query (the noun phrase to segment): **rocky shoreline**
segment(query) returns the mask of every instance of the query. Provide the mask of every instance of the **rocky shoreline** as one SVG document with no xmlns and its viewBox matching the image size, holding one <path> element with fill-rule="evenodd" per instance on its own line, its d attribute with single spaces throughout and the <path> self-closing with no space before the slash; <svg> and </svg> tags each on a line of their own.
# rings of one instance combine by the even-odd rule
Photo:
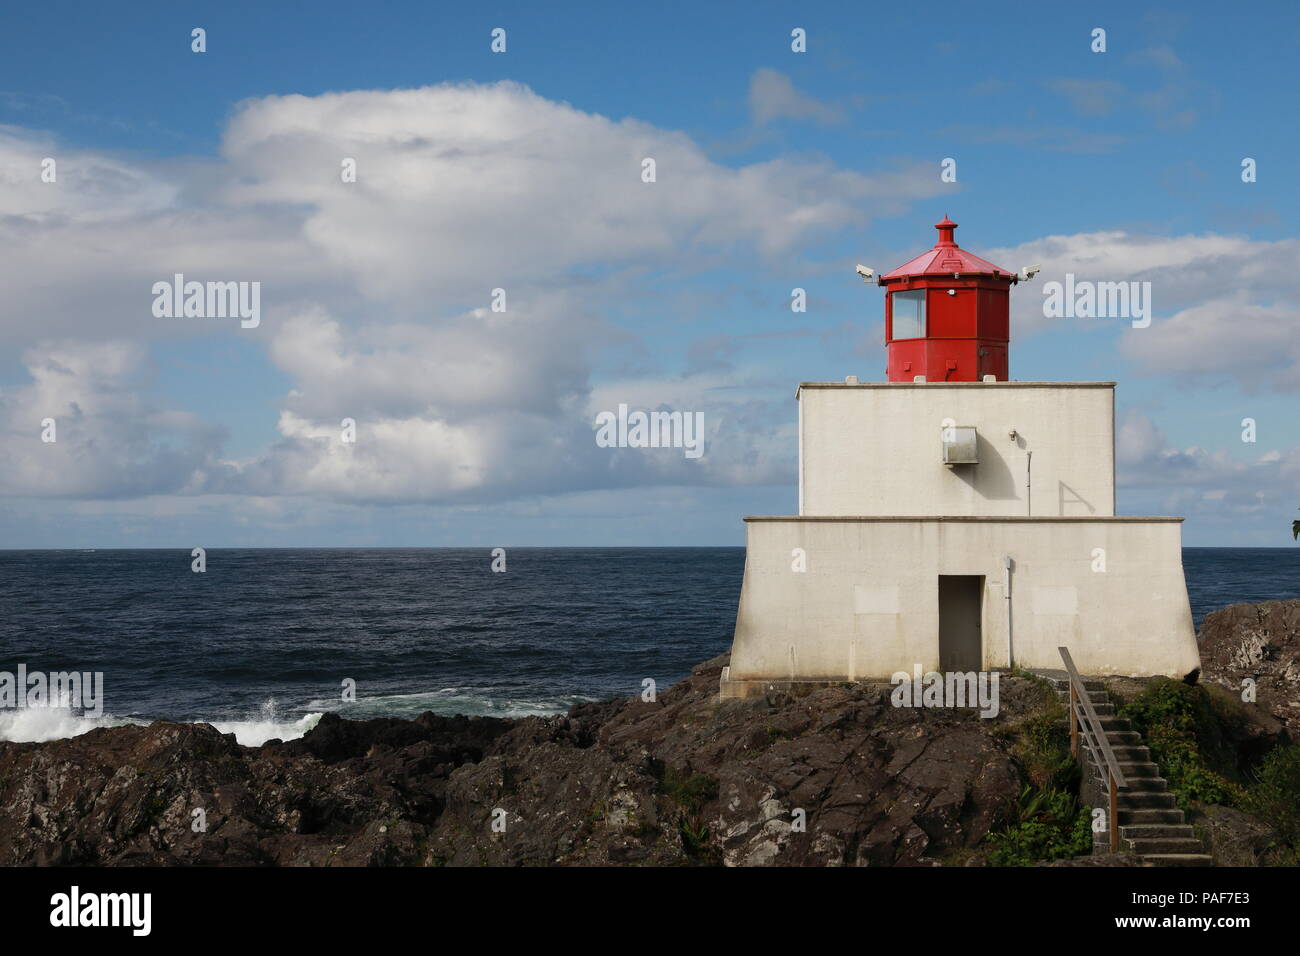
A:
<svg viewBox="0 0 1300 956">
<path fill-rule="evenodd" d="M 980 865 L 988 862 L 986 837 L 1009 820 L 1036 772 L 1024 750 L 1056 703 L 1040 682 L 1026 676 L 1004 675 L 998 716 L 984 720 L 975 711 L 893 707 L 887 684 L 844 685 L 740 701 L 717 699 L 722 657 L 703 664 L 652 703 L 635 698 L 577 705 L 565 716 L 511 720 L 438 716 L 350 721 L 328 714 L 300 740 L 245 747 L 208 725 L 166 723 L 98 729 L 77 737 L 44 743 L 0 743 L 0 863 L 8 865 L 875 865 Z M 1239 690 L 1243 676 L 1257 681 L 1258 715 L 1241 734 L 1263 747 L 1295 739 L 1300 708 L 1300 600 L 1228 607 L 1209 616 L 1202 631 L 1203 682 Z M 1268 842 L 1255 821 L 1231 819 L 1254 843 Z M 1229 832 L 1221 840 L 1221 855 L 1247 859 Z M 1061 861 L 1070 865 L 1134 865 L 1132 859 Z"/>
</svg>

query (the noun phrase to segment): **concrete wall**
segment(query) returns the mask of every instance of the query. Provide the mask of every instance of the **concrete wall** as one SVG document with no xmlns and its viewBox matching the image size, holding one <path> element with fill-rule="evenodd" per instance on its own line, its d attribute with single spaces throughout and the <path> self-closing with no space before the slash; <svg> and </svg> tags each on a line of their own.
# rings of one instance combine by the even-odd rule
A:
<svg viewBox="0 0 1300 956">
<path fill-rule="evenodd" d="M 1008 602 L 1004 598 L 1002 557 L 1012 557 L 1010 612 L 1016 666 L 1061 669 L 1060 645 L 1068 646 L 1080 671 L 1088 675 L 1183 676 L 1200 664 L 1181 561 L 1181 518 L 831 518 L 747 518 L 748 550 L 728 677 L 732 682 L 885 678 L 898 671 L 939 669 L 938 575 L 982 575 L 986 577 L 981 625 L 984 670 L 1007 667 Z M 802 549 L 807 571 L 793 571 L 794 549 Z M 1100 568 L 1097 549 L 1104 549 L 1105 571 Z"/>
<path fill-rule="evenodd" d="M 800 389 L 800 515 L 1044 515 L 1107 516 L 1114 515 L 1114 383 L 873 383 L 867 384 L 805 383 Z M 978 431 L 979 464 L 948 467 L 942 463 L 941 429 L 945 418 L 957 426 L 974 426 Z M 1027 452 L 1032 452 L 1032 498 L 1026 503 Z M 1008 437 L 1013 428 L 1019 435 L 1015 442 Z"/>
</svg>

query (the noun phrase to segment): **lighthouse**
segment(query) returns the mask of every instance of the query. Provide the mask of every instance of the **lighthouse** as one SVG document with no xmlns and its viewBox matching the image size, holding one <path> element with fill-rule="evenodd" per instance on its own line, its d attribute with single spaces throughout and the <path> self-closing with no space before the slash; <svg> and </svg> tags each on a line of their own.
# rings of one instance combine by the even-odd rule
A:
<svg viewBox="0 0 1300 956">
<path fill-rule="evenodd" d="M 1014 381 L 1009 379 L 1010 300 L 1014 287 L 1034 276 L 1036 265 L 1013 273 L 957 246 L 954 223 L 944 216 L 934 247 L 874 280 L 884 293 L 886 381 L 802 382 L 795 391 L 798 419 L 798 514 L 745 517 L 747 552 L 731 655 L 720 684 L 722 697 L 743 697 L 791 684 L 887 679 L 898 673 L 995 671 L 1014 667 L 1060 669 L 1060 647 L 1068 647 L 1081 673 L 1184 676 L 1200 665 L 1181 559 L 1181 518 L 1120 516 L 1115 513 L 1115 382 Z M 858 273 L 871 280 L 875 272 L 859 265 Z"/>
<path fill-rule="evenodd" d="M 935 226 L 939 237 L 933 248 L 881 277 L 878 283 L 886 288 L 885 311 L 887 366 L 888 381 L 978 381 L 991 374 L 996 381 L 1007 381 L 1010 289 L 1018 277 L 958 247 L 953 235 L 958 225 L 946 217 Z"/>
</svg>

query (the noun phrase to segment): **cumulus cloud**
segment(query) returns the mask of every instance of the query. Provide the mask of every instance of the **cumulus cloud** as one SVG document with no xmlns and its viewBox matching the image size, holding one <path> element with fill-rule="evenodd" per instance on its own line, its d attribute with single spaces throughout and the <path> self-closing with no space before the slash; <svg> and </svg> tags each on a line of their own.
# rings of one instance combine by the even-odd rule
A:
<svg viewBox="0 0 1300 956">
<path fill-rule="evenodd" d="M 0 389 L 0 421 L 11 453 L 0 473 L 0 494 L 99 497 L 226 494 L 257 500 L 294 496 L 349 502 L 487 503 L 535 495 L 648 486 L 735 486 L 793 481 L 793 409 L 785 396 L 746 387 L 747 371 L 726 337 L 707 337 L 678 357 L 686 370 L 611 377 L 601 366 L 602 351 L 632 335 L 611 317 L 645 286 L 647 270 L 696 262 L 698 258 L 795 257 L 802 243 L 937 192 L 932 170 L 860 174 L 820 160 L 780 160 L 731 168 L 712 161 L 689 137 L 632 120 L 612 121 L 504 84 L 261 98 L 241 105 L 224 134 L 219 160 L 161 164 L 61 147 L 24 130 L 0 129 L 0 237 L 10 251 L 0 266 L 13 314 L 40 318 L 4 324 L 0 337 L 24 353 L 29 383 Z M 1265 242 L 1214 234 L 1161 237 L 1110 231 L 1044 238 L 986 255 L 1005 266 L 1043 262 L 1040 278 L 1013 297 L 1017 334 L 1043 326 L 1041 284 L 1072 271 L 1078 279 L 1152 281 L 1157 318 L 1150 328 L 1124 331 L 1120 353 L 1150 374 L 1223 375 L 1258 387 L 1299 387 L 1300 240 Z M 274 414 L 280 439 L 259 453 L 232 462 L 221 457 L 224 430 L 148 396 L 148 342 L 178 335 L 246 335 L 292 384 Z M 1284 451 L 1252 470 L 1200 449 L 1173 450 L 1135 424 L 1120 432 L 1121 456 L 1130 476 L 1146 470 L 1150 489 L 1181 482 L 1201 495 L 1229 495 L 1258 480 L 1281 496 L 1295 456 Z M 267 317 L 256 331 L 153 319 L 148 286 L 179 271 L 192 278 L 260 280 Z M 705 413 L 707 454 L 689 461 L 676 449 L 601 449 L 593 441 L 594 416 L 618 406 Z M 769 70 L 750 87 L 756 116 L 830 119 Z M 59 159 L 59 184 L 39 182 L 40 159 L 48 153 Z M 58 419 L 59 443 L 39 442 L 39 422 Z M 340 442 L 341 419 L 357 420 L 358 442 Z M 340 182 L 340 163 L 356 159 L 358 182 Z M 498 286 L 508 297 L 506 313 L 485 308 Z M 656 159 L 658 182 L 640 181 L 644 157 Z"/>
<path fill-rule="evenodd" d="M 225 430 L 201 422 L 189 413 L 160 407 L 142 398 L 145 357 L 143 348 L 133 343 L 60 343 L 26 352 L 24 361 L 31 384 L 0 390 L 0 441 L 6 449 L 4 467 L 0 468 L 0 495 L 64 497 L 132 497 L 149 494 L 199 492 L 221 468 L 217 456 Z M 53 441 L 43 441 L 44 421 L 53 419 Z"/>
<path fill-rule="evenodd" d="M 58 483 L 22 471 L 5 477 L 13 491 L 101 496 L 158 492 L 313 495 L 349 501 L 461 501 L 651 484 L 727 484 L 790 478 L 790 450 L 767 445 L 791 415 L 756 405 L 753 396 L 683 395 L 682 379 L 665 368 L 655 388 L 636 391 L 643 406 L 706 412 L 713 451 L 697 462 L 665 450 L 597 449 L 592 434 L 601 350 L 632 335 L 611 318 L 639 292 L 653 268 L 797 256 L 802 245 L 939 191 L 929 170 L 901 169 L 868 176 L 819 159 L 770 161 L 732 168 L 715 162 L 684 133 L 587 113 L 509 83 L 257 98 L 239 105 L 223 134 L 219 159 L 164 162 L 62 148 L 25 131 L 8 129 L 0 139 L 0 169 L 17 170 L 14 188 L 0 192 L 0 241 L 14 251 L 0 263 L 0 276 L 16 314 L 42 316 L 42 321 L 6 323 L 0 335 L 11 346 L 47 351 L 50 340 L 113 349 L 130 340 L 137 367 L 149 342 L 180 336 L 247 336 L 293 384 L 276 413 L 280 439 L 262 453 L 229 463 L 220 459 L 217 427 L 149 412 L 136 374 L 124 370 L 79 406 L 120 422 L 145 417 L 127 452 L 68 455 Z M 181 271 L 190 280 L 261 281 L 263 322 L 255 331 L 205 320 L 158 320 L 150 314 L 152 284 Z M 15 429 L 28 429 L 29 402 L 48 380 L 3 391 Z M 60 162 L 58 185 L 39 183 L 39 159 L 48 151 Z M 342 448 L 337 438 L 344 416 L 358 420 L 358 443 Z M 506 293 L 507 312 L 486 309 L 496 288 Z M 641 181 L 645 158 L 655 159 L 657 182 Z M 357 182 L 339 176 L 345 159 L 356 161 Z M 84 370 L 61 384 L 88 387 Z M 44 391 L 36 405 L 58 404 Z"/>
<path fill-rule="evenodd" d="M 616 121 L 543 98 L 515 83 L 263 98 L 242 103 L 224 132 L 220 159 L 162 162 L 61 147 L 45 138 L 7 126 L 0 137 L 0 240 L 8 249 L 0 270 L 13 310 L 44 317 L 42 328 L 15 322 L 0 328 L 0 340 L 21 347 L 47 335 L 156 338 L 197 334 L 191 325 L 159 322 L 149 314 L 151 284 L 179 272 L 198 279 L 262 281 L 267 311 L 312 302 L 344 303 L 402 317 L 453 314 L 486 301 L 492 288 L 567 287 L 598 270 L 657 267 L 706 254 L 784 256 L 842 226 L 865 226 L 874 214 L 939 191 L 928 170 L 913 169 L 868 175 L 818 160 L 776 160 L 733 168 L 712 161 L 690 137 L 631 119 Z M 40 159 L 49 154 L 58 161 L 58 183 L 40 182 Z M 345 158 L 357 161 L 357 182 L 340 181 Z M 655 159 L 657 182 L 641 181 L 642 161 Z"/>
<path fill-rule="evenodd" d="M 108 154 L 85 150 L 64 151 L 47 135 L 26 131 L 18 127 L 0 124 L 0 182 L 4 215 L 18 219 L 28 226 L 58 227 L 73 224 L 86 224 L 151 214 L 174 204 L 179 190 L 140 165 Z"/>
<path fill-rule="evenodd" d="M 1119 350 L 1147 373 L 1186 377 L 1197 376 L 1206 381 L 1230 377 L 1248 391 L 1267 390 L 1300 391 L 1300 309 L 1293 305 L 1258 305 L 1247 301 L 1245 289 L 1234 295 L 1219 298 L 1179 311 L 1146 329 L 1130 329 L 1123 334 Z"/>
<path fill-rule="evenodd" d="M 1109 231 L 1044 237 L 1013 248 L 988 250 L 989 260 L 1012 267 L 1038 261 L 1043 273 L 1012 296 L 1012 318 L 1017 334 L 1039 331 L 1060 322 L 1122 325 L 1121 354 L 1146 374 L 1199 374 L 1235 380 L 1250 388 L 1263 387 L 1293 389 L 1300 387 L 1300 257 L 1300 240 L 1259 241 L 1237 236 L 1207 234 L 1164 237 Z M 1046 282 L 1064 282 L 1067 272 L 1079 280 L 1099 282 L 1150 282 L 1154 319 L 1147 329 L 1112 319 L 1052 319 L 1043 315 L 1043 298 Z"/>
<path fill-rule="evenodd" d="M 1274 515 L 1279 541 L 1282 529 L 1289 529 L 1289 516 L 1300 502 L 1300 447 L 1262 450 L 1249 459 L 1234 458 L 1223 451 L 1211 451 L 1198 446 L 1177 449 L 1147 415 L 1132 409 L 1121 415 L 1116 441 L 1118 484 L 1126 500 L 1157 503 L 1155 510 L 1224 522 L 1245 516 Z"/>
<path fill-rule="evenodd" d="M 238 474 L 228 487 L 252 494 L 314 495 L 351 502 L 483 502 L 525 495 L 652 485 L 744 485 L 789 480 L 792 476 L 792 412 L 781 414 L 750 398 L 720 397 L 711 380 L 650 380 L 593 387 L 587 382 L 582 324 L 561 321 L 569 313 L 548 302 L 538 309 L 504 313 L 477 310 L 440 326 L 390 325 L 362 329 L 349 343 L 336 320 L 319 310 L 287 320 L 271 345 L 272 358 L 298 382 L 277 425 L 283 438 L 263 455 L 237 464 Z M 689 460 L 680 449 L 600 448 L 595 443 L 594 421 L 600 411 L 616 411 L 620 403 L 632 409 L 704 413 L 705 456 Z M 342 442 L 342 418 L 356 421 L 357 441 Z"/>
<path fill-rule="evenodd" d="M 243 177 L 226 194 L 232 204 L 293 203 L 310 210 L 303 224 L 304 237 L 336 268 L 346 270 L 372 299 L 409 305 L 427 295 L 482 299 L 488 288 L 554 280 L 582 264 L 656 262 L 705 249 L 752 243 L 767 255 L 785 251 L 817 232 L 867 221 L 862 201 L 885 197 L 898 184 L 813 161 L 773 161 L 732 169 L 713 162 L 689 137 L 632 119 L 615 121 L 546 99 L 515 83 L 265 98 L 248 104 L 234 117 L 223 139 L 222 155 Z M 357 160 L 358 182 L 340 185 L 338 171 L 343 158 Z M 642 162 L 655 160 L 656 183 L 642 182 Z M 914 196 L 933 191 L 917 180 Z"/>
</svg>

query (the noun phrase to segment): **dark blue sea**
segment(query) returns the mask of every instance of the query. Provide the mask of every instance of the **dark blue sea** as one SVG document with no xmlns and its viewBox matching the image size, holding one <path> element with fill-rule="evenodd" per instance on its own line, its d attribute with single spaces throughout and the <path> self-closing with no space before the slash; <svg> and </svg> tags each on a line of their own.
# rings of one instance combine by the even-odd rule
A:
<svg viewBox="0 0 1300 956">
<path fill-rule="evenodd" d="M 0 711 L 0 739 L 41 739 L 81 732 L 97 724 L 164 719 L 209 721 L 247 743 L 302 735 L 327 709 L 352 717 L 437 712 L 508 716 L 561 712 L 576 701 L 640 693 L 645 677 L 664 688 L 685 676 L 693 665 L 729 649 L 743 569 L 744 548 L 510 548 L 505 573 L 492 573 L 489 549 L 209 549 L 205 574 L 193 573 L 188 550 L 0 551 L 0 588 L 6 605 L 0 619 L 0 671 L 103 671 L 105 688 L 104 716 L 93 721 L 70 712 Z M 1300 597 L 1300 549 L 1191 549 L 1183 556 L 1194 619 L 1230 603 Z M 356 683 L 356 702 L 340 700 L 345 678 Z"/>
</svg>

